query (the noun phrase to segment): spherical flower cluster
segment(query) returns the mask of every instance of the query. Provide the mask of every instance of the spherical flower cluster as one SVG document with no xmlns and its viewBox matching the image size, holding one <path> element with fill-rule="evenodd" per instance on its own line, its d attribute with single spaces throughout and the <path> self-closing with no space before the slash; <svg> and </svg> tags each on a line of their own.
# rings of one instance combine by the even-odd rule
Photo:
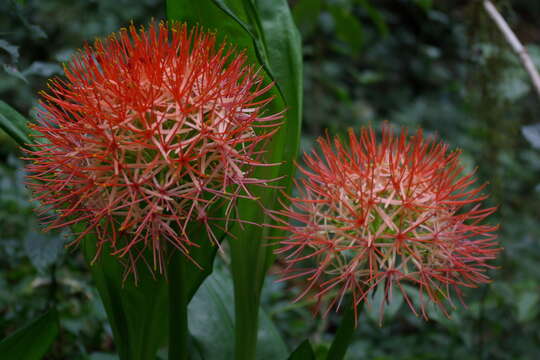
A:
<svg viewBox="0 0 540 360">
<path fill-rule="evenodd" d="M 55 79 L 50 82 L 48 92 L 42 92 L 42 110 L 33 129 L 36 134 L 35 150 L 29 152 L 29 186 L 42 205 L 43 214 L 56 213 L 47 219 L 48 230 L 80 224 L 74 244 L 90 233 L 96 234 L 98 255 L 105 244 L 109 244 L 114 254 L 127 260 L 130 271 L 148 248 L 153 252 L 153 267 L 163 271 L 165 248 L 173 246 L 189 256 L 189 246 L 200 246 L 189 236 L 191 223 L 204 227 L 210 239 L 216 240 L 212 220 L 239 220 L 234 201 L 240 197 L 253 198 L 248 189 L 251 184 L 265 186 L 272 180 L 253 178 L 252 171 L 255 167 L 272 165 L 262 162 L 262 145 L 278 128 L 282 114 L 263 115 L 264 107 L 272 98 L 266 95 L 272 85 L 264 85 L 262 77 L 255 68 L 246 65 L 246 54 L 236 52 L 225 44 L 216 47 L 216 35 L 197 29 L 188 32 L 185 25 L 160 23 L 138 30 L 132 26 L 84 48 L 65 66 L 65 79 Z"/>
<path fill-rule="evenodd" d="M 297 184 L 299 194 L 286 209 L 274 213 L 281 222 L 280 227 L 292 234 L 280 241 L 281 245 L 277 252 L 283 255 L 287 265 L 283 280 L 301 278 L 308 285 L 298 298 L 314 292 L 319 300 L 329 297 L 328 310 L 338 307 L 345 294 L 350 293 L 356 311 L 359 304 L 370 300 L 370 296 L 379 286 L 384 293 L 381 320 L 385 302 L 390 301 L 393 288 L 400 290 L 411 309 L 427 318 L 425 305 L 429 300 L 438 305 L 446 313 L 447 305 L 452 303 L 451 294 L 456 293 L 461 300 L 461 287 L 473 287 L 489 281 L 485 271 L 491 267 L 487 262 L 495 258 L 499 250 L 495 239 L 497 226 L 487 225 L 483 221 L 496 209 L 481 207 L 487 196 L 480 194 L 484 186 L 475 186 L 475 180 L 472 173 L 466 173 L 460 164 L 458 151 L 450 152 L 446 145 L 424 137 L 421 131 L 410 137 L 404 129 L 399 136 L 394 134 L 389 126 L 384 126 L 380 142 L 371 128 L 364 128 L 358 137 L 351 129 L 348 135 L 348 147 L 337 136 L 333 142 L 327 137 L 319 139 L 320 152 L 315 151 L 304 156 L 305 167 L 299 169 L 303 176 Z M 419 302 L 413 301 L 407 289 L 417 289 Z"/>
</svg>

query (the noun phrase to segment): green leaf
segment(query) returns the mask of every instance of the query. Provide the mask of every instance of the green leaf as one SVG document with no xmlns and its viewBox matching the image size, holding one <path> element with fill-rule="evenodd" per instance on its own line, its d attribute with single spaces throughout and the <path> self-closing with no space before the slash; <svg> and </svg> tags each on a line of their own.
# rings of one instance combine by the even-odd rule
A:
<svg viewBox="0 0 540 360">
<path fill-rule="evenodd" d="M 341 322 L 336 332 L 330 348 L 327 353 L 326 360 L 343 360 L 354 336 L 356 329 L 356 316 L 360 313 L 363 307 L 363 303 L 359 304 L 355 312 L 355 308 L 353 305 L 352 299 L 347 299 L 344 303 L 341 314 Z"/>
<path fill-rule="evenodd" d="M 90 268 L 94 283 L 98 290 L 106 311 L 112 329 L 117 350 L 121 360 L 154 360 L 158 349 L 166 343 L 168 298 L 167 297 L 167 283 L 161 276 L 154 280 L 148 270 L 142 267 L 138 273 L 138 281 L 136 285 L 132 279 L 123 280 L 125 270 L 118 258 L 109 254 L 108 248 L 104 248 L 103 252 Z M 93 236 L 88 236 L 81 242 L 87 262 L 92 262 L 96 253 L 96 241 Z"/>
<path fill-rule="evenodd" d="M 303 35 L 309 35 L 314 30 L 316 26 L 321 12 L 323 7 L 323 0 L 299 0 L 296 4 L 293 10 L 294 19 L 302 31 Z"/>
<path fill-rule="evenodd" d="M 290 188 L 296 155 L 298 150 L 302 107 L 302 57 L 300 36 L 294 24 L 287 2 L 283 0 L 255 0 L 251 19 L 252 26 L 260 29 L 256 32 L 262 37 L 258 39 L 263 45 L 268 61 L 266 68 L 271 69 L 273 78 L 279 91 L 270 111 L 279 112 L 286 108 L 285 120 L 279 132 L 274 136 L 266 149 L 266 161 L 270 163 L 282 163 L 281 167 L 266 167 L 255 172 L 255 177 L 271 179 L 281 177 L 279 184 L 287 192 Z M 242 229 L 233 229 L 234 239 L 230 241 L 233 279 L 235 283 L 236 321 L 236 359 L 252 359 L 254 354 L 254 336 L 257 325 L 260 294 L 267 271 L 274 259 L 273 247 L 268 244 L 269 239 L 279 234 L 259 226 L 247 225 Z M 270 222 L 258 205 L 247 201 L 239 201 L 239 214 L 257 224 L 262 224 Z M 279 196 L 276 190 L 253 189 L 255 193 L 267 209 L 275 209 L 278 205 L 276 200 Z"/>
<path fill-rule="evenodd" d="M 3 64 L 2 66 L 5 72 L 9 75 L 17 78 L 27 83 L 28 83 L 28 81 L 23 73 L 20 72 L 15 66 L 7 64 Z"/>
<path fill-rule="evenodd" d="M 519 67 L 510 67 L 503 70 L 500 76 L 500 80 L 495 88 L 498 94 L 501 98 L 510 102 L 515 102 L 527 95 L 532 89 L 527 75 L 525 71 Z"/>
<path fill-rule="evenodd" d="M 288 360 L 314 360 L 316 359 L 315 354 L 310 343 L 308 339 L 306 339 L 301 343 L 289 357 Z"/>
<path fill-rule="evenodd" d="M 94 282 L 99 292 L 110 322 L 120 360 L 154 360 L 159 347 L 166 346 L 169 326 L 169 284 L 163 275 L 157 273 L 154 278 L 142 260 L 137 266 L 137 284 L 130 278 L 124 281 L 125 269 L 118 257 L 110 255 L 108 249 L 104 248 L 103 252 L 90 268 Z M 190 255 L 199 266 L 184 258 L 181 259 L 183 266 L 181 276 L 184 281 L 180 284 L 175 282 L 174 286 L 182 286 L 187 296 L 187 302 L 191 299 L 203 281 L 212 271 L 212 266 L 217 247 L 209 243 L 205 231 L 198 231 L 200 247 L 191 249 Z M 82 244 L 87 262 L 91 263 L 96 253 L 96 239 L 90 235 L 83 240 Z M 175 278 L 175 273 L 169 276 Z"/>
<path fill-rule="evenodd" d="M 39 233 L 32 229 L 25 235 L 24 242 L 24 249 L 33 266 L 41 273 L 45 272 L 48 266 L 56 262 L 64 247 L 65 241 L 64 237 L 58 233 L 47 233 L 47 234 L 40 232 Z"/>
<path fill-rule="evenodd" d="M 27 126 L 27 119 L 6 103 L 0 100 L 0 129 L 4 130 L 7 134 L 13 138 L 18 144 L 22 146 L 29 147 L 31 141 L 28 135 L 29 130 Z"/>
<path fill-rule="evenodd" d="M 344 8 L 339 6 L 333 6 L 329 9 L 334 19 L 336 35 L 338 39 L 347 44 L 354 53 L 358 53 L 362 48 L 363 44 L 363 29 L 362 25 L 356 17 L 351 12 Z"/>
<path fill-rule="evenodd" d="M 189 328 L 193 338 L 194 344 L 203 359 L 210 360 L 232 359 L 234 352 L 234 304 L 232 283 L 229 276 L 225 270 L 215 271 L 202 285 L 189 306 Z M 261 311 L 259 320 L 261 325 L 257 335 L 260 345 L 257 350 L 257 359 L 267 359 L 278 360 L 287 358 L 287 350 L 284 342 L 270 319 L 265 312 Z"/>
<path fill-rule="evenodd" d="M 245 13 L 239 0 L 225 1 L 227 0 L 216 0 L 200 2 L 195 1 L 167 0 L 166 5 L 168 19 L 176 21 L 185 22 L 189 25 L 194 26 L 202 26 L 204 30 L 216 31 L 216 35 L 219 41 L 226 41 L 233 45 L 240 50 L 246 50 L 249 58 L 251 62 L 255 62 L 257 58 L 253 46 L 253 40 L 246 30 L 240 24 L 245 22 L 246 18 Z"/>
<path fill-rule="evenodd" d="M 433 5 L 433 1 L 431 0 L 415 0 L 416 5 L 420 7 L 425 11 L 428 11 L 432 9 Z"/>
<path fill-rule="evenodd" d="M 540 149 L 540 123 L 524 126 L 521 129 L 522 134 L 525 138 L 534 148 L 539 149 Z"/>
<path fill-rule="evenodd" d="M 41 360 L 46 354 L 59 332 L 59 323 L 58 314 L 55 309 L 51 309 L 47 313 L 23 328 L 6 338 L 0 342 L 0 353 L 2 357 L 6 359 L 29 360 Z"/>
<path fill-rule="evenodd" d="M 538 315 L 539 311 L 540 295 L 535 291 L 526 291 L 518 296 L 516 305 L 518 310 L 517 315 L 517 320 L 522 323 L 530 321 L 534 319 Z"/>
<path fill-rule="evenodd" d="M 59 65 L 55 63 L 48 62 L 34 61 L 29 67 L 25 69 L 22 73 L 25 77 L 35 75 L 41 76 L 47 78 L 49 78 L 56 74 L 60 75 L 63 74 L 63 70 Z"/>
<path fill-rule="evenodd" d="M 0 39 L 0 49 L 1 49 L 5 51 L 10 55 L 12 63 L 17 63 L 19 58 L 19 55 L 18 46 L 13 45 L 6 41 L 7 40 Z"/>
<path fill-rule="evenodd" d="M 222 10 L 225 14 L 232 18 L 237 24 L 241 26 L 243 30 L 247 32 L 252 39 L 256 41 L 257 39 L 256 35 L 254 35 L 249 24 L 247 24 L 240 18 L 236 15 L 234 11 L 230 8 L 229 7 L 224 0 L 212 0 L 218 8 Z"/>
<path fill-rule="evenodd" d="M 364 311 L 367 318 L 381 326 L 383 325 L 383 321 L 389 324 L 398 313 L 404 301 L 402 294 L 396 291 L 392 294 L 392 298 L 387 299 L 385 295 L 385 290 L 383 286 L 379 286 L 369 295 L 371 300 L 371 306 L 366 308 Z"/>
<path fill-rule="evenodd" d="M 268 109 L 268 113 L 276 113 L 287 110 L 283 125 L 266 148 L 265 160 L 269 163 L 284 163 L 280 166 L 258 168 L 253 177 L 271 179 L 283 176 L 282 180 L 277 184 L 286 189 L 290 187 L 293 164 L 298 149 L 300 129 L 302 93 L 302 58 L 300 38 L 286 0 L 214 0 L 210 2 L 187 2 L 176 0 L 168 0 L 167 5 L 167 14 L 169 19 L 200 25 L 207 29 L 216 29 L 218 40 L 225 39 L 239 50 L 245 50 L 249 63 L 261 65 L 265 72 L 267 82 L 275 81 L 276 86 L 270 95 L 275 97 Z M 252 359 L 255 355 L 255 350 L 260 294 L 267 270 L 274 258 L 272 253 L 273 249 L 267 243 L 270 232 L 254 225 L 245 225 L 232 228 L 230 238 L 232 269 L 235 287 L 235 300 L 236 312 L 235 327 L 237 344 L 235 354 L 236 359 Z M 239 216 L 256 224 L 262 224 L 268 221 L 259 204 L 243 198 L 238 204 Z M 275 189 L 252 188 L 251 190 L 267 208 L 274 208 L 278 195 Z"/>
<path fill-rule="evenodd" d="M 187 280 L 185 284 L 188 300 L 191 300 L 203 282 L 213 271 L 213 264 L 218 248 L 216 245 L 210 243 L 210 241 L 206 236 L 206 231 L 201 230 L 200 234 L 204 235 L 199 239 L 201 246 L 199 247 L 192 247 L 190 250 L 190 255 L 197 263 L 200 267 L 195 266 L 192 262 L 184 258 L 184 265 L 183 272 Z"/>
<path fill-rule="evenodd" d="M 378 10 L 374 8 L 368 0 L 357 0 L 358 4 L 363 7 L 368 14 L 371 19 L 377 27 L 381 35 L 385 36 L 389 35 L 388 25 L 386 23 L 382 14 Z"/>
<path fill-rule="evenodd" d="M 283 149 L 282 157 L 286 163 L 280 168 L 282 175 L 291 175 L 299 146 L 302 114 L 303 86 L 303 71 L 301 37 L 295 25 L 286 0 L 255 0 L 255 4 L 260 20 L 269 62 L 269 67 L 272 71 L 273 78 L 282 94 L 286 109 L 286 121 L 277 137 L 281 142 L 279 146 L 276 138 L 271 150 L 274 154 L 278 147 Z M 290 177 L 282 181 L 290 186 L 291 181 Z"/>
</svg>

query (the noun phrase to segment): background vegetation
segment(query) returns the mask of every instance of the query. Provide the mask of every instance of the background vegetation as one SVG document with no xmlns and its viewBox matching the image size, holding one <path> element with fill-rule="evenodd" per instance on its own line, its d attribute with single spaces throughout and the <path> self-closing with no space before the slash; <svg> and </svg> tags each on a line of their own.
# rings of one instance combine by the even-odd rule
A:
<svg viewBox="0 0 540 360">
<path fill-rule="evenodd" d="M 305 104 L 302 149 L 310 149 L 314 139 L 327 129 L 332 133 L 342 133 L 346 128 L 370 124 L 378 127 L 383 120 L 436 134 L 454 147 L 463 149 L 463 158 L 471 169 L 479 166 L 478 177 L 490 182 L 491 202 L 501 207 L 495 220 L 501 223 L 500 240 L 505 249 L 493 273 L 494 283 L 466 292 L 467 310 L 459 304 L 449 319 L 432 310 L 432 320 L 427 322 L 415 317 L 398 298 L 387 309 L 383 326 L 379 326 L 376 305 L 362 317 L 356 339 L 349 352 L 350 359 L 533 359 L 540 353 L 540 225 L 538 207 L 540 199 L 540 99 L 532 90 L 527 74 L 484 13 L 479 1 L 421 0 L 291 0 L 295 18 L 303 36 L 305 61 Z M 0 133 L 0 337 L 5 336 L 43 312 L 48 304 L 54 303 L 61 313 L 62 331 L 47 359 L 115 360 L 110 328 L 80 251 L 64 250 L 66 239 L 60 234 L 45 235 L 40 232 L 25 188 L 19 150 L 4 133 Z M 61 64 L 84 42 L 108 34 L 129 23 L 146 24 L 151 18 L 164 19 L 164 3 L 159 0 L 10 1 L 0 1 L 0 98 L 30 117 L 35 110 L 37 91 L 46 87 L 46 78 L 62 72 Z M 298 291 L 294 283 L 276 283 L 273 275 L 267 279 L 262 301 L 267 313 L 275 322 L 291 350 L 310 334 L 313 344 L 321 349 L 329 345 L 337 318 L 332 314 L 323 319 L 310 315 L 314 304 L 289 302 Z M 514 0 L 497 3 L 540 68 L 540 1 Z"/>
</svg>

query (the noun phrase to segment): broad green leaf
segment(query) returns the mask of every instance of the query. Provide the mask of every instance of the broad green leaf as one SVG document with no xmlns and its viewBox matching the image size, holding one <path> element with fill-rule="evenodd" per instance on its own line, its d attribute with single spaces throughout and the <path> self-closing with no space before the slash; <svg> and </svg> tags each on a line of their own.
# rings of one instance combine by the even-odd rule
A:
<svg viewBox="0 0 540 360">
<path fill-rule="evenodd" d="M 55 309 L 51 309 L 47 313 L 23 328 L 14 333 L 0 342 L 0 356 L 3 359 L 30 360 L 41 360 L 45 356 L 58 334 L 59 330 L 59 323 L 58 314 Z"/>
<path fill-rule="evenodd" d="M 94 283 L 98 290 L 106 311 L 113 333 L 118 354 L 122 360 L 153 360 L 158 349 L 166 343 L 167 328 L 168 290 L 166 281 L 161 277 L 153 279 L 148 270 L 141 266 L 138 272 L 138 284 L 134 283 L 133 279 L 122 280 L 126 270 L 118 258 L 110 255 L 108 249 L 104 249 L 102 253 L 96 261 L 90 268 Z M 83 240 L 82 245 L 87 262 L 92 262 L 96 252 L 96 241 L 92 236 L 88 236 Z"/>
<path fill-rule="evenodd" d="M 202 285 L 189 306 L 189 326 L 195 346 L 198 350 L 203 360 L 211 360 L 232 359 L 234 351 L 234 312 L 233 285 L 229 276 L 225 270 L 215 271 Z M 270 319 L 265 312 L 261 310 L 259 319 L 261 325 L 258 332 L 259 346 L 257 350 L 257 359 L 265 359 L 279 360 L 287 358 L 287 350 L 284 342 Z"/>
<path fill-rule="evenodd" d="M 216 245 L 208 243 L 204 244 L 204 241 L 208 241 L 205 235 L 203 238 L 203 244 L 199 247 L 193 247 L 190 251 L 190 255 L 197 263 L 200 267 L 195 266 L 188 260 L 184 258 L 184 274 L 187 280 L 186 285 L 186 291 L 188 295 L 188 299 L 191 300 L 203 282 L 213 271 L 213 264 L 218 248 Z"/>
<path fill-rule="evenodd" d="M 289 186 L 291 182 L 290 176 L 293 171 L 293 163 L 296 158 L 299 144 L 302 114 L 303 86 L 303 74 L 301 40 L 300 35 L 295 25 L 286 0 L 255 0 L 255 4 L 262 28 L 263 38 L 267 51 L 269 63 L 273 78 L 282 94 L 286 108 L 285 123 L 277 136 L 282 142 L 278 145 L 275 140 L 272 151 L 274 152 L 278 146 L 284 150 L 282 156 L 285 165 L 280 167 L 281 175 L 287 175 L 283 182 Z"/>
<path fill-rule="evenodd" d="M 13 138 L 16 142 L 22 146 L 26 146 L 28 147 L 31 142 L 28 136 L 29 129 L 26 124 L 27 120 L 18 112 L 6 103 L 0 100 L 0 129 L 4 130 L 7 134 Z"/>
<path fill-rule="evenodd" d="M 252 40 L 256 41 L 257 40 L 257 36 L 253 33 L 250 24 L 244 23 L 243 19 L 239 18 L 236 14 L 227 4 L 225 0 L 212 0 L 216 6 L 224 12 L 230 17 L 239 25 L 243 28 L 242 29 L 248 33 Z"/>
<path fill-rule="evenodd" d="M 225 39 L 239 50 L 245 50 L 250 63 L 263 67 L 267 82 L 274 81 L 276 85 L 270 96 L 274 96 L 274 102 L 267 108 L 268 113 L 277 113 L 286 109 L 284 124 L 265 149 L 265 162 L 276 163 L 284 162 L 282 166 L 258 168 L 253 177 L 272 179 L 283 176 L 279 184 L 285 188 L 289 186 L 293 163 L 298 147 L 301 115 L 302 75 L 302 62 L 300 38 L 285 0 L 215 0 L 204 2 L 185 2 L 178 0 L 168 0 L 167 5 L 168 19 L 200 25 L 207 29 L 215 29 L 218 39 Z M 266 272 L 273 259 L 272 248 L 266 244 L 270 234 L 259 226 L 251 225 L 233 227 L 229 240 L 231 248 L 232 268 L 235 287 L 235 300 L 236 312 L 235 327 L 237 344 L 235 355 L 236 359 L 249 359 L 255 357 L 255 347 L 260 295 Z M 243 199 L 238 202 L 238 210 L 240 217 L 256 224 L 269 222 L 259 204 L 250 200 Z M 253 188 L 252 191 L 267 208 L 274 208 L 278 195 L 276 190 Z"/>
<path fill-rule="evenodd" d="M 301 343 L 289 357 L 288 360 L 314 360 L 316 359 L 315 354 L 309 341 L 307 339 Z"/>
<path fill-rule="evenodd" d="M 255 171 L 255 176 L 269 179 L 281 177 L 279 184 L 286 192 L 290 188 L 294 162 L 298 148 L 301 118 L 302 88 L 302 60 L 300 36 L 294 24 L 287 2 L 283 0 L 254 0 L 251 19 L 252 27 L 259 27 L 258 33 L 262 37 L 257 40 L 262 42 L 268 61 L 266 68 L 271 69 L 272 77 L 278 88 L 281 101 L 274 101 L 272 111 L 277 112 L 283 110 L 282 103 L 286 108 L 285 120 L 280 130 L 272 139 L 267 148 L 266 160 L 270 163 L 281 163 L 281 167 L 269 167 Z M 235 238 L 230 241 L 231 246 L 232 270 L 235 283 L 237 349 L 236 359 L 251 359 L 255 350 L 243 344 L 255 341 L 253 336 L 258 316 L 260 294 L 267 271 L 274 259 L 273 248 L 268 243 L 270 238 L 279 234 L 257 226 L 248 225 L 243 229 L 237 228 L 233 231 Z M 241 213 L 256 224 L 262 224 L 270 222 L 258 205 L 242 200 L 239 205 Z M 276 209 L 278 195 L 277 191 L 262 191 L 256 188 L 255 193 L 267 209 Z"/>
<path fill-rule="evenodd" d="M 253 37 L 252 26 L 248 18 L 244 0 L 216 0 L 201 2 L 187 2 L 179 0 L 167 0 L 167 11 L 168 19 L 183 22 L 192 25 L 199 25 L 208 30 L 215 30 L 218 41 L 226 41 L 240 51 L 244 51 L 248 59 L 248 63 L 260 66 L 268 71 L 268 64 L 261 63 L 260 43 L 256 45 L 258 39 Z M 264 256 L 262 262 L 257 255 L 253 260 L 255 264 L 249 263 L 245 260 L 254 257 L 252 253 L 257 253 L 260 247 L 259 242 L 261 235 L 260 229 L 246 225 L 238 232 L 234 232 L 235 240 L 231 241 L 232 255 L 232 262 L 241 266 L 233 266 L 233 271 L 235 278 L 235 299 L 237 308 L 243 308 L 242 312 L 237 312 L 239 318 L 235 322 L 236 339 L 244 343 L 239 347 L 236 359 L 251 358 L 255 357 L 256 335 L 258 316 L 260 285 L 258 285 L 261 271 L 256 268 L 261 268 L 264 263 Z M 241 201 L 238 207 L 241 218 L 263 224 L 264 219 L 260 210 L 253 202 Z M 282 99 L 278 92 L 274 89 L 273 94 L 276 98 L 270 111 L 275 112 L 280 111 L 284 108 Z M 242 245 L 249 239 L 255 239 L 250 244 L 250 249 Z M 271 175 L 258 172 L 255 176 L 266 176 L 271 179 Z M 241 255 L 237 256 L 235 250 L 239 250 Z M 267 72 L 268 83 L 271 81 Z M 239 352 L 247 352 L 245 356 Z M 260 251 L 264 255 L 264 249 Z M 260 262 L 262 266 L 257 266 Z"/>
<path fill-rule="evenodd" d="M 246 18 L 243 9 L 238 0 L 227 1 L 225 0 L 210 0 L 202 2 L 198 1 L 167 0 L 167 16 L 169 20 L 184 22 L 192 26 L 202 26 L 203 29 L 209 31 L 216 31 L 216 35 L 219 41 L 226 41 L 235 47 L 239 50 L 246 50 L 248 56 L 251 62 L 255 62 L 257 58 L 253 46 L 253 40 L 246 30 L 242 27 L 238 21 L 243 23 Z M 230 15 L 235 14 L 235 19 Z"/>
<path fill-rule="evenodd" d="M 146 264 L 142 261 L 138 264 L 137 283 L 131 278 L 124 280 L 125 268 L 120 262 L 118 257 L 110 255 L 106 248 L 90 268 L 94 282 L 99 292 L 110 322 L 120 360 L 154 360 L 157 352 L 167 342 L 169 323 L 169 284 L 163 275 L 159 274 L 152 276 Z M 198 231 L 200 247 L 191 249 L 190 255 L 199 267 L 192 262 L 183 258 L 184 267 L 181 278 L 186 280 L 173 286 L 183 286 L 189 302 L 202 282 L 212 271 L 212 266 L 217 247 L 209 242 L 204 231 Z M 87 262 L 91 263 L 96 253 L 96 240 L 91 236 L 87 236 L 83 241 L 83 248 Z"/>
</svg>

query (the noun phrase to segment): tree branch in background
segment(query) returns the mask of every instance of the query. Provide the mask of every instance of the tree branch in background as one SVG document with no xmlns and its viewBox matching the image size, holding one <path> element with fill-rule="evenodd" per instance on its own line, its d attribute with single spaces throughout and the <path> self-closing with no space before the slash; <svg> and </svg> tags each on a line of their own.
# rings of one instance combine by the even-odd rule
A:
<svg viewBox="0 0 540 360">
<path fill-rule="evenodd" d="M 486 11 L 502 33 L 514 52 L 518 54 L 523 65 L 529 74 L 531 78 L 534 87 L 540 98 L 540 76 L 526 49 L 519 40 L 508 24 L 491 1 L 489 0 L 484 0 L 483 4 Z"/>
</svg>

